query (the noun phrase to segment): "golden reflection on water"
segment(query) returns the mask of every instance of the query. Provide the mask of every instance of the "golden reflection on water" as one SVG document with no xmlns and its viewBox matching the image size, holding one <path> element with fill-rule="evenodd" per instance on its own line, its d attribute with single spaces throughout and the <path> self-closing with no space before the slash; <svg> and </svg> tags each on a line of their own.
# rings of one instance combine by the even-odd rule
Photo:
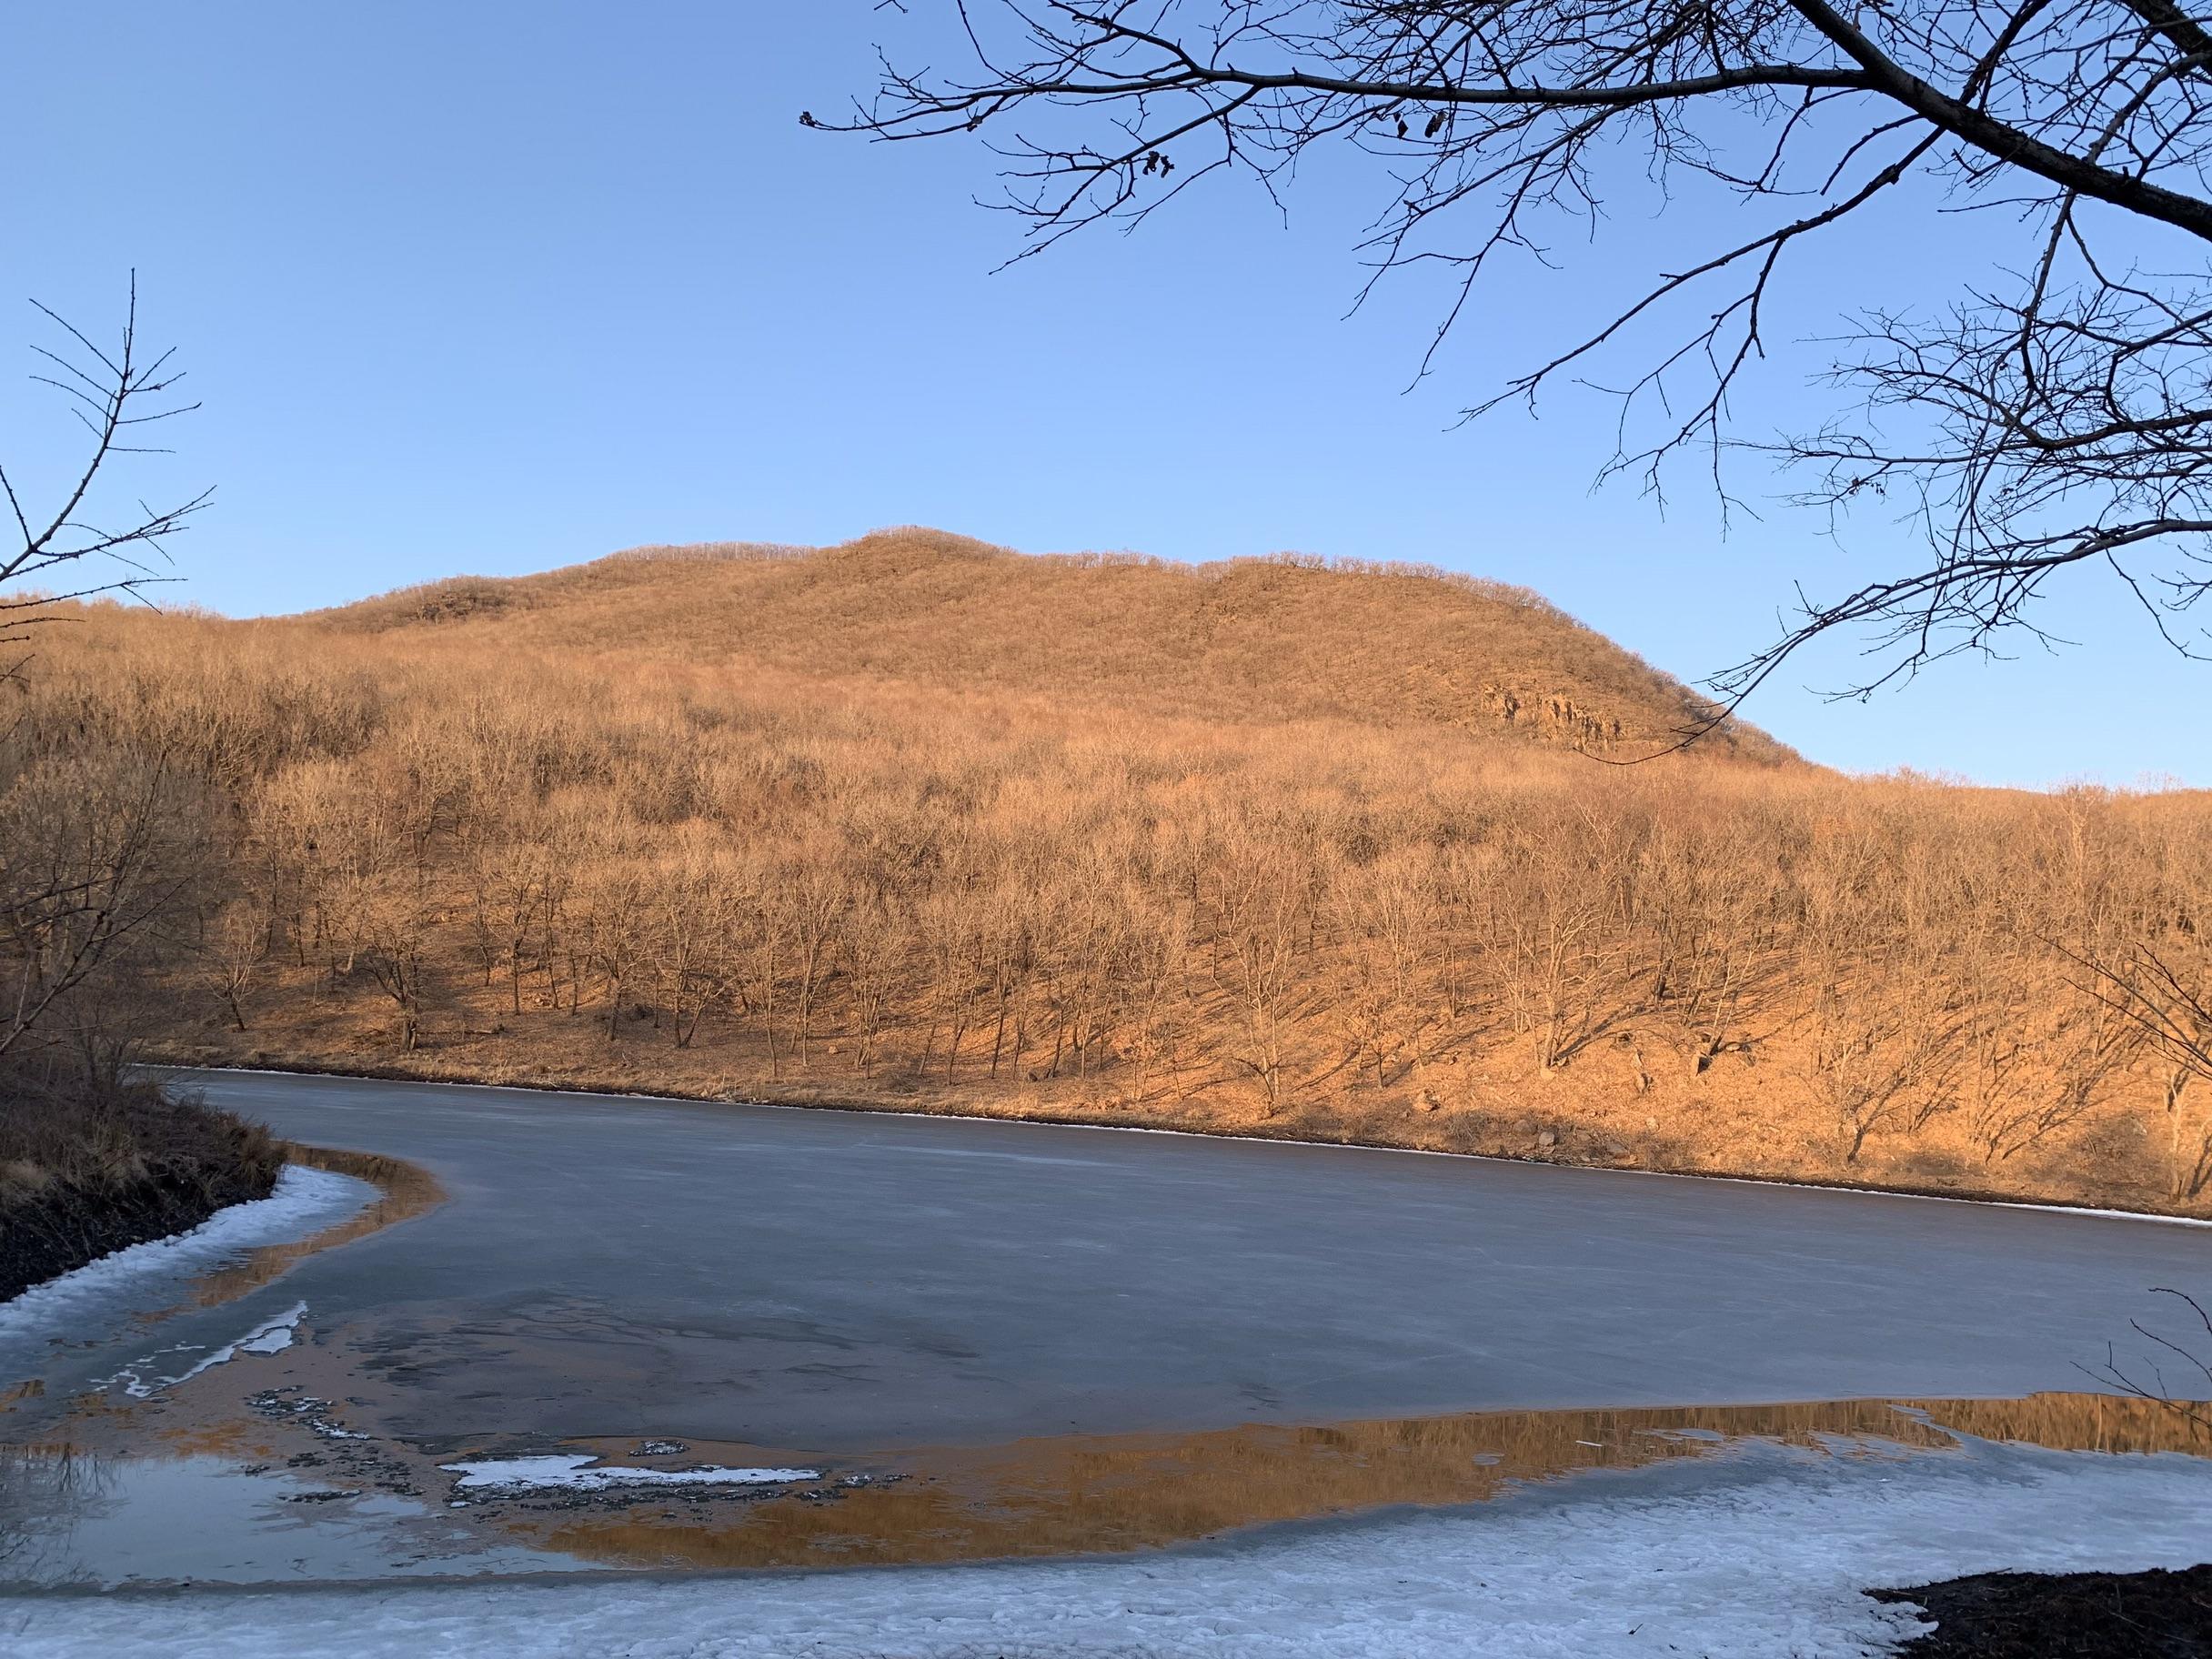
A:
<svg viewBox="0 0 2212 1659">
<path fill-rule="evenodd" d="M 2097 1395 L 2043 1394 L 2018 1401 L 1838 1403 L 1704 1408 L 1499 1413 L 1308 1427 L 1254 1426 L 1205 1433 L 1031 1440 L 986 1450 L 920 1453 L 899 1461 L 902 1482 L 736 1502 L 658 1501 L 609 1510 L 515 1513 L 506 1523 L 534 1544 L 608 1565 L 752 1568 L 931 1562 L 1133 1551 L 1187 1542 L 1238 1528 L 1392 1506 L 1458 1504 L 1490 1500 L 1509 1483 L 1551 1480 L 1590 1470 L 1625 1470 L 1706 1453 L 1731 1442 L 1755 1439 L 1854 1455 L 1891 1456 L 1956 1446 L 1946 1425 L 1981 1438 L 2102 1452 L 2177 1451 L 2212 1457 L 2212 1437 L 2177 1412 L 2152 1403 Z M 729 1463 L 732 1449 L 692 1444 L 686 1457 Z"/>
<path fill-rule="evenodd" d="M 199 1278 L 192 1289 L 193 1304 L 206 1308 L 233 1302 L 274 1281 L 302 1259 L 347 1243 L 426 1212 L 446 1201 L 446 1192 L 435 1177 L 418 1166 L 377 1154 L 286 1143 L 289 1161 L 363 1180 L 377 1187 L 380 1197 L 354 1216 L 304 1239 L 257 1247 L 239 1262 Z"/>
<path fill-rule="evenodd" d="M 2186 1414 L 2181 1405 L 2108 1394 L 2051 1393 L 2019 1399 L 1898 1402 L 1905 1409 L 1923 1413 L 1943 1427 L 1981 1439 L 2025 1443 L 2057 1450 L 2127 1453 L 2176 1452 L 2212 1458 L 2212 1429 L 2207 1426 L 2201 1408 Z"/>
<path fill-rule="evenodd" d="M 236 1419 L 208 1423 L 166 1425 L 156 1432 L 160 1448 L 158 1455 L 169 1457 L 216 1456 L 236 1462 L 276 1459 L 279 1453 L 258 1424 Z"/>
</svg>

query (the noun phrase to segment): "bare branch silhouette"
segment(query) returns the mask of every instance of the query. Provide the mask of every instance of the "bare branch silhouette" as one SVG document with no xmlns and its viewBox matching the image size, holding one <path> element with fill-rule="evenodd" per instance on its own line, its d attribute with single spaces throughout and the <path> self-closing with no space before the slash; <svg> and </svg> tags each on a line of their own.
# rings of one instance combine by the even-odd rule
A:
<svg viewBox="0 0 2212 1659">
<path fill-rule="evenodd" d="M 0 645 L 22 642 L 64 602 L 119 594 L 142 598 L 146 587 L 167 580 L 166 541 L 207 504 L 213 491 L 201 492 L 176 506 L 157 509 L 136 498 L 113 519 L 96 505 L 100 486 L 119 457 L 166 452 L 141 440 L 146 429 L 199 407 L 177 399 L 183 371 L 173 365 L 174 351 L 146 352 L 138 338 L 137 294 L 134 272 L 120 339 L 106 348 L 44 304 L 31 303 L 65 337 L 59 349 L 33 346 L 45 368 L 32 376 L 33 382 L 55 390 L 90 437 L 89 450 L 49 506 L 30 507 L 3 463 L 0 484 L 20 544 L 0 552 Z"/>
<path fill-rule="evenodd" d="M 909 69 L 887 55 L 876 96 L 816 127 L 898 141 L 976 136 L 1002 160 L 1007 207 L 1025 224 L 1024 258 L 1103 221 L 1134 226 L 1212 174 L 1242 173 L 1273 196 L 1323 147 L 1348 147 L 1377 165 L 1387 200 L 1360 248 L 1376 280 L 1413 266 L 1449 272 L 1449 297 L 1419 372 L 1425 375 L 1483 278 L 1509 255 L 1551 264 L 1560 233 L 1602 234 L 1609 199 L 1624 187 L 1718 189 L 1743 206 L 1745 233 L 1646 284 L 1638 296 L 1466 409 L 1470 418 L 1624 363 L 1617 447 L 1600 467 L 1663 498 L 1674 468 L 1692 461 L 1727 512 L 1742 505 L 1723 463 L 1732 453 L 1773 460 L 1798 479 L 1787 498 L 1834 518 L 1867 507 L 1902 518 L 1927 548 L 1925 561 L 1835 598 L 1803 592 L 1772 643 L 1713 679 L 1724 706 L 1679 735 L 1702 736 L 1812 641 L 1839 630 L 1865 639 L 1868 667 L 1834 695 L 1864 696 L 1957 651 L 1994 652 L 2013 634 L 2049 640 L 2043 601 L 2059 572 L 2094 565 L 2134 594 L 2171 644 L 2195 656 L 2204 641 L 2181 618 L 2212 586 L 2212 280 L 2204 248 L 2212 239 L 2212 33 L 2164 0 L 1674 0 L 1634 6 L 1584 0 L 940 0 L 930 11 L 966 43 L 965 69 Z M 1807 279 L 1808 249 L 1879 207 L 1894 216 L 1973 209 L 1988 227 L 1995 278 L 1931 315 L 1854 317 L 1828 345 L 1835 416 L 1810 433 L 1770 438 L 1745 430 L 1735 408 L 1765 356 L 1777 284 Z"/>
</svg>

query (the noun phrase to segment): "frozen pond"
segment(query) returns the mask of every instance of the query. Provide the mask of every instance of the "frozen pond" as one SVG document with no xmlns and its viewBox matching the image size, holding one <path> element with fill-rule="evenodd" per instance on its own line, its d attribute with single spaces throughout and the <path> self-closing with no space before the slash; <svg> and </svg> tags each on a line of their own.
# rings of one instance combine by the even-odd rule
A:
<svg viewBox="0 0 2212 1659">
<path fill-rule="evenodd" d="M 2205 1286 L 2212 1230 L 2113 1218 L 1426 1156 L 1030 1125 L 232 1073 L 204 1080 L 206 1093 L 302 1143 L 350 1152 L 192 1239 L 22 1300 L 0 1318 L 0 1582 L 47 1589 L 987 1561 L 1169 1549 L 1333 1514 L 1491 1510 L 1485 1550 L 1560 1503 L 1694 1502 L 1706 1528 L 1756 1487 L 1759 1503 L 1876 1503 L 1914 1537 L 1952 1502 L 2140 1505 L 2145 1560 L 2187 1553 L 2171 1539 L 2209 1488 L 2206 1437 L 2145 1403 L 2081 1395 L 2108 1349 L 2147 1375 L 2129 1318 L 2168 1319 L 2152 1286 Z"/>
<path fill-rule="evenodd" d="M 2201 1288 L 2212 1275 L 2212 1229 L 1936 1202 L 1397 1153 L 975 1121 L 262 1075 L 206 1078 L 206 1093 L 297 1140 L 407 1158 L 434 1172 L 452 1201 L 416 1221 L 304 1261 L 247 1306 L 270 1317 L 304 1300 L 318 1332 L 340 1331 L 373 1372 L 385 1426 L 422 1441 L 478 1448 L 517 1438 L 655 1435 L 819 1450 L 1520 1408 L 2010 1394 L 2080 1388 L 2158 1284 Z M 229 1342 L 241 1321 L 232 1309 L 170 1321 L 164 1340 Z"/>
<path fill-rule="evenodd" d="M 2182 1565 L 2202 1558 L 2205 1480 L 2195 1460 L 1980 1453 L 1906 1466 L 1767 1449 L 1724 1465 L 1675 1465 L 1622 1483 L 1536 1489 L 1482 1510 L 1440 1510 L 1307 1527 L 1151 1557 L 725 1577 L 135 1594 L 0 1600 L 11 1659 L 294 1659 L 304 1653 L 399 1659 L 430 1654 L 602 1659 L 1866 1659 L 1918 1625 L 1912 1609 L 1875 1604 L 1860 1589 L 1995 1569 Z"/>
</svg>

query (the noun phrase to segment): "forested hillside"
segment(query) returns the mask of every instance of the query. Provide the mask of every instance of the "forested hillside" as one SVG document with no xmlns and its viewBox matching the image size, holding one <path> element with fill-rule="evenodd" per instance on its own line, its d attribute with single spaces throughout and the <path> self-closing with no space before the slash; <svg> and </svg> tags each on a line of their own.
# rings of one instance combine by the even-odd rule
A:
<svg viewBox="0 0 2212 1659">
<path fill-rule="evenodd" d="M 1577 750 L 1654 748 L 1698 708 L 1688 692 L 1527 594 L 1413 572 L 1259 563 L 1196 570 L 1129 560 L 1029 560 L 931 533 L 896 533 L 816 554 L 738 549 L 632 555 L 520 582 L 454 581 L 313 617 L 252 622 L 95 608 L 45 647 L 25 727 L 54 750 L 157 765 L 219 879 L 162 956 L 152 1051 L 175 1058 L 1071 1118 L 2202 1210 L 2212 1174 L 2212 1089 L 2155 1037 L 2204 990 L 2212 897 L 2212 801 L 2198 794 L 2025 794 L 1825 773 L 1747 729 L 1643 767 L 1604 766 Z"/>
</svg>

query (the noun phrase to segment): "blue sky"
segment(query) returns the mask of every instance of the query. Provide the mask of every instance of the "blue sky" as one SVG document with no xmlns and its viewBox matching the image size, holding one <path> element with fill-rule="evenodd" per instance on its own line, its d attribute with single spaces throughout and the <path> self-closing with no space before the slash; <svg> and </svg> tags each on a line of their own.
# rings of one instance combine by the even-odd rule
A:
<svg viewBox="0 0 2212 1659">
<path fill-rule="evenodd" d="M 992 192 L 992 158 L 969 144 L 883 146 L 803 131 L 799 108 L 828 113 L 872 83 L 874 43 L 938 59 L 928 0 L 907 20 L 858 0 L 793 5 L 135 5 L 85 1 L 12 11 L 0 89 L 7 236 L 0 246 L 0 303 L 32 295 L 98 329 L 117 319 L 126 270 L 138 268 L 146 331 L 178 347 L 204 406 L 130 481 L 145 494 L 215 482 L 216 506 L 176 548 L 184 598 L 234 615 L 295 610 L 453 573 L 540 570 L 642 542 L 729 538 L 831 543 L 884 523 L 927 522 L 1033 551 L 1127 548 L 1190 560 L 1281 550 L 1423 560 L 1530 585 L 1661 666 L 1693 680 L 1762 644 L 1797 580 L 1830 592 L 1897 547 L 1878 523 L 1839 551 L 1808 518 L 1774 509 L 1722 535 L 1709 499 L 1686 486 L 1664 514 L 1628 487 L 1590 489 L 1610 438 L 1611 407 L 1585 395 L 1453 430 L 1453 415 L 1614 292 L 1744 220 L 1722 203 L 1621 198 L 1596 248 L 1569 247 L 1565 274 L 1513 273 L 1484 296 L 1428 381 L 1408 392 L 1439 292 L 1407 278 L 1347 320 L 1361 276 L 1351 245 L 1384 196 L 1373 168 L 1335 159 L 1298 182 L 1287 224 L 1249 186 L 1215 188 L 1133 236 L 1096 235 L 997 275 L 1019 226 L 971 204 Z M 1946 664 L 1903 691 L 1837 706 L 1805 690 L 1850 676 L 1842 648 L 1786 671 L 1746 712 L 1817 760 L 1860 770 L 1907 766 L 2016 784 L 2164 776 L 2212 786 L 2211 667 L 2175 659 L 2104 582 L 2064 584 L 2052 614 L 2079 643 L 2060 654 Z M 1832 331 L 1839 307 L 1871 296 L 1937 296 L 1977 258 L 1979 230 L 1901 214 L 1822 254 L 1775 322 L 1777 339 Z M 60 463 L 55 407 L 0 380 L 0 454 L 35 478 Z M 1782 424 L 1823 406 L 1803 383 L 1810 357 L 1785 348 L 1766 374 L 1755 420 Z M 0 369 L 31 368 L 37 317 L 0 308 Z"/>
</svg>

